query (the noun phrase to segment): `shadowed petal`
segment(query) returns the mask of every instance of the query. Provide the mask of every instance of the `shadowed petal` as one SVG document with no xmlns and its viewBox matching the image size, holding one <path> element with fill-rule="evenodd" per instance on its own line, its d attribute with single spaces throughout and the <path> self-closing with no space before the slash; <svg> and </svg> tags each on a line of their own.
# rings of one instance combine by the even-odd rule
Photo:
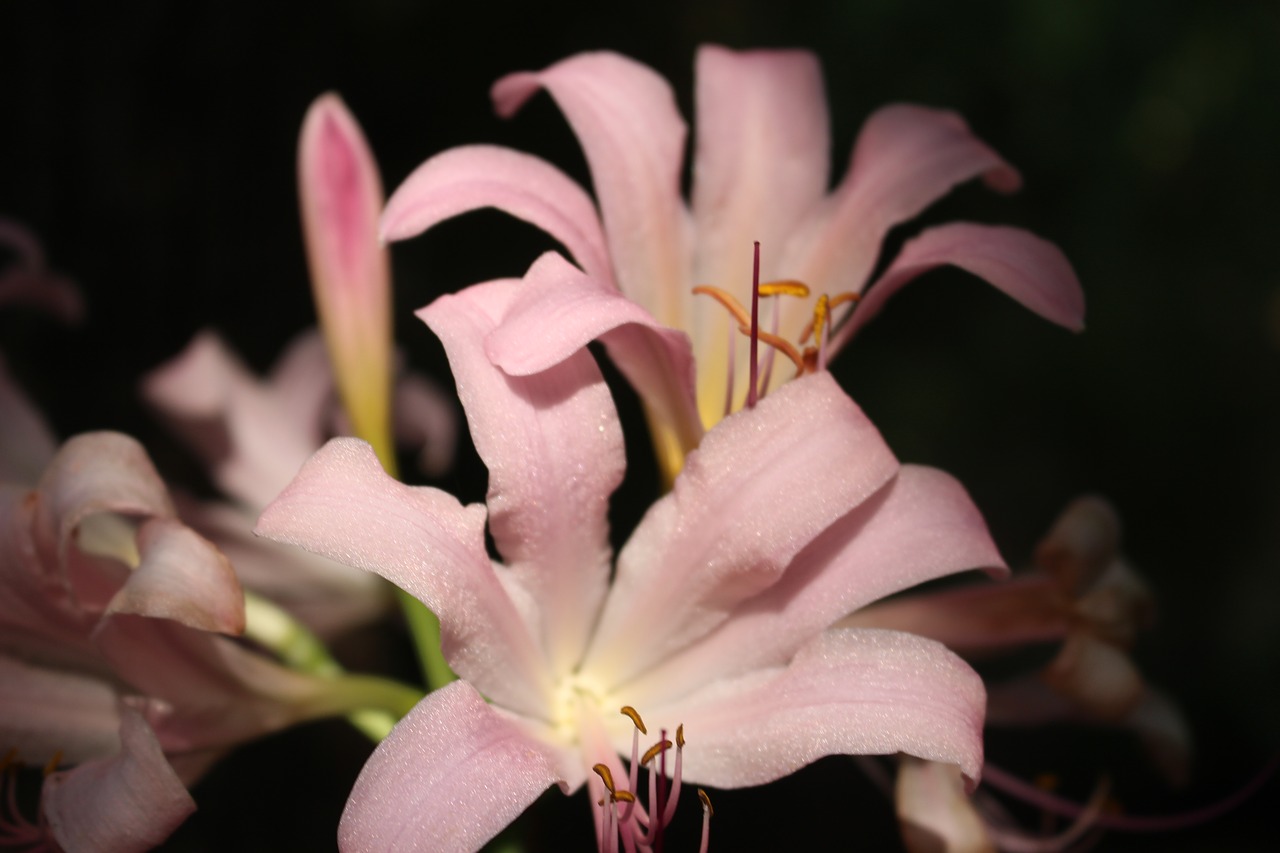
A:
<svg viewBox="0 0 1280 853">
<path fill-rule="evenodd" d="M 777 582 L 794 556 L 840 517 L 872 495 L 897 472 L 898 463 L 874 427 L 825 371 L 793 381 L 752 408 L 725 419 L 689 458 L 672 492 L 660 499 L 646 515 L 619 556 L 615 580 L 583 668 L 609 672 L 617 681 L 600 687 L 614 687 L 710 631 L 740 603 Z"/>
<path fill-rule="evenodd" d="M 957 853 L 996 853 L 996 849 L 989 838 L 982 818 L 964 790 L 964 781 L 956 765 L 921 760 L 910 756 L 900 758 L 895 789 L 895 804 L 905 846 L 910 853 L 936 853 L 941 850 Z"/>
<path fill-rule="evenodd" d="M 57 445 L 52 432 L 43 416 L 14 381 L 0 358 L 0 412 L 4 412 L 0 425 L 0 482 L 33 485 L 56 452 Z"/>
<path fill-rule="evenodd" d="M 453 669 L 507 707 L 524 710 L 538 708 L 545 690 L 535 645 L 484 548 L 484 508 L 463 506 L 449 494 L 430 488 L 405 486 L 387 475 L 366 443 L 350 438 L 330 440 L 302 469 L 297 477 L 261 515 L 256 532 L 271 539 L 290 543 L 348 565 L 380 574 L 424 602 L 441 620 L 443 653 Z"/>
<path fill-rule="evenodd" d="M 165 840 L 197 808 L 185 787 L 166 761 L 155 736 L 137 711 L 127 708 L 122 711 L 120 727 L 121 752 L 111 757 L 89 761 L 72 770 L 53 774 L 46 779 L 42 793 L 42 807 L 53 835 L 64 850 L 71 851 L 88 850 L 116 853 L 151 850 Z"/>
<path fill-rule="evenodd" d="M 515 294 L 535 283 L 506 281 L 480 285 L 439 299 L 418 314 L 441 339 L 451 364 L 476 448 L 489 470 L 489 529 L 507 566 L 536 601 L 553 677 L 559 676 L 578 661 L 608 581 L 610 550 L 607 515 L 609 496 L 621 481 L 625 466 L 621 429 L 610 393 L 591 354 L 581 349 L 547 369 L 530 376 L 507 376 L 484 353 L 485 342 L 502 321 Z M 574 272 L 562 259 L 550 256 L 566 270 Z"/>
<path fill-rule="evenodd" d="M 972 134 L 962 118 L 956 113 L 898 103 L 882 108 L 868 118 L 858 136 L 848 173 L 833 194 L 825 210 L 809 223 L 786 253 L 796 277 L 829 292 L 861 292 L 876 261 L 885 235 L 895 225 L 912 218 L 960 183 L 982 175 L 995 190 L 1014 191 L 1021 183 L 1016 171 Z"/>
<path fill-rule="evenodd" d="M 71 280 L 48 268 L 43 249 L 35 235 L 28 229 L 9 219 L 0 218 L 0 246 L 10 247 L 16 255 L 15 263 L 0 269 L 0 306 L 11 303 L 32 305 L 44 309 L 65 323 L 72 324 L 80 322 L 85 312 L 84 301 L 79 289 Z"/>
<path fill-rule="evenodd" d="M 869 290 L 830 344 L 833 352 L 843 346 L 855 332 L 880 311 L 887 300 L 903 286 L 923 273 L 944 265 L 954 265 L 983 279 L 1037 314 L 1072 331 L 1083 330 L 1085 304 L 1083 291 L 1069 262 L 1056 246 L 1022 229 L 966 223 L 956 223 L 930 229 L 906 244 L 892 264 Z"/>
<path fill-rule="evenodd" d="M 715 684 L 683 700 L 645 712 L 647 717 L 683 722 L 688 743 L 684 758 L 684 776 L 690 782 L 728 788 L 767 783 L 829 754 L 890 754 L 898 752 L 957 765 L 973 784 L 979 777 L 982 765 L 982 731 L 985 694 L 980 678 L 963 661 L 936 642 L 894 631 L 840 629 L 826 632 L 801 649 L 787 667 L 760 671 Z"/>
<path fill-rule="evenodd" d="M 17 749 L 21 760 L 33 764 L 45 763 L 60 751 L 65 762 L 74 763 L 109 754 L 117 750 L 120 713 L 115 690 L 105 678 L 31 665 L 0 653 L 0 744 Z"/>
<path fill-rule="evenodd" d="M 751 668 L 784 664 L 803 644 L 851 612 L 855 621 L 870 602 L 929 580 L 963 570 L 985 567 L 1001 574 L 1005 567 L 981 516 L 962 486 L 941 470 L 905 465 L 890 484 L 821 534 L 792 560 L 783 577 L 775 584 L 739 606 L 715 632 L 638 679 L 629 688 L 644 696 L 667 697 L 695 688 L 708 674 L 735 675 Z M 913 626 L 884 621 L 870 626 L 910 631 Z"/>
<path fill-rule="evenodd" d="M 487 207 L 495 207 L 540 228 L 562 243 L 584 270 L 610 284 L 614 278 L 604 234 L 592 199 L 579 185 L 554 166 L 539 158 L 502 147 L 474 145 L 451 149 L 434 156 L 416 169 L 393 193 L 381 218 L 381 236 L 387 241 L 404 240 L 422 233 L 440 222 L 469 211 Z"/>
<path fill-rule="evenodd" d="M 568 120 L 583 147 L 591 171 L 618 286 L 665 325 L 684 329 L 682 313 L 689 284 L 689 217 L 679 193 L 686 129 L 667 82 L 650 68 L 616 53 L 580 53 L 539 72 L 522 72 L 506 76 L 493 85 L 492 96 L 500 116 L 512 116 L 540 87 L 548 90 Z"/>
<path fill-rule="evenodd" d="M 523 376 L 541 372 L 575 354 L 593 340 L 602 339 L 613 361 L 653 412 L 655 421 L 673 430 L 685 453 L 696 447 L 703 433 L 694 395 L 694 366 L 692 349 L 687 334 L 660 325 L 643 307 L 594 277 L 582 274 L 553 252 L 543 255 L 530 269 L 498 328 L 487 338 L 485 349 L 491 360 L 509 374 Z"/>
<path fill-rule="evenodd" d="M 400 722 L 374 752 L 357 779 L 339 825 L 339 844 L 344 853 L 360 851 L 407 851 L 429 849 L 442 852 L 478 850 L 556 781 L 555 759 L 540 741 L 525 734 L 516 723 L 500 715 L 466 682 L 453 682 L 427 696 Z"/>
</svg>

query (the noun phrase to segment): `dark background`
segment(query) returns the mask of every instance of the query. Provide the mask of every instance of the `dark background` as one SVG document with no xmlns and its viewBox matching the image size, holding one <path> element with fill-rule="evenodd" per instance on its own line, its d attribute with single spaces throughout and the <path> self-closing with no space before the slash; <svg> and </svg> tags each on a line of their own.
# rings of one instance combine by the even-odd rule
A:
<svg viewBox="0 0 1280 853">
<path fill-rule="evenodd" d="M 689 116 L 696 45 L 806 46 L 822 56 L 828 81 L 838 175 L 860 123 L 876 106 L 900 99 L 956 109 L 1024 174 L 1026 189 L 1009 199 L 967 186 L 891 238 L 895 243 L 929 223 L 961 218 L 1021 225 L 1053 240 L 1070 256 L 1088 293 L 1087 331 L 1077 337 L 1050 326 L 964 274 L 940 272 L 906 290 L 837 363 L 836 373 L 903 459 L 945 467 L 968 485 L 1011 563 L 1021 564 L 1062 505 L 1085 490 L 1109 495 L 1126 519 L 1126 550 L 1156 589 L 1161 619 L 1135 651 L 1143 670 L 1178 699 L 1195 728 L 1198 764 L 1188 791 L 1163 790 L 1126 737 L 1067 730 L 1034 738 L 993 736 L 989 759 L 1026 775 L 1057 771 L 1068 795 L 1085 798 L 1099 774 L 1110 773 L 1122 803 L 1136 813 L 1168 813 L 1205 804 L 1238 787 L 1277 749 L 1280 571 L 1280 279 L 1275 254 L 1280 186 L 1280 3 L 1032 0 L 980 3 L 827 0 L 808 4 L 652 1 L 635 5 L 376 1 L 306 5 L 10 2 L 0 6 L 0 214 L 27 224 L 44 239 L 52 263 L 84 287 L 90 320 L 75 330 L 18 309 L 0 315 L 3 357 L 62 434 L 111 427 L 139 435 L 177 480 L 200 476 L 136 400 L 136 377 L 176 353 L 200 327 L 214 326 L 257 368 L 266 368 L 289 337 L 312 321 L 293 182 L 296 136 L 305 108 L 318 93 L 336 88 L 366 129 L 389 190 L 425 157 L 456 143 L 492 141 L 539 153 L 586 181 L 582 153 L 548 98 L 539 98 L 511 123 L 493 117 L 486 91 L 506 71 L 539 68 L 580 49 L 616 48 L 653 66 L 670 79 Z M 329 844 L 341 804 L 368 747 L 339 724 L 309 727 L 252 746 L 225 763 L 195 792 L 202 811 L 173 841 L 174 850 L 303 849 Z M 719 796 L 714 837 L 721 849 L 828 842 L 874 848 L 892 837 L 891 811 L 846 759 L 829 759 L 797 778 L 754 792 Z M 458 220 L 395 249 L 397 333 L 414 367 L 450 381 L 437 344 L 409 313 L 438 295 L 484 278 L 519 274 L 548 241 L 530 227 L 484 212 Z M 1107 836 L 1101 849 L 1263 849 L 1275 841 L 1276 784 L 1223 820 L 1173 836 Z M 550 850 L 586 835 L 586 805 L 551 793 L 527 817 Z M 652 496 L 651 478 L 631 477 L 618 510 L 620 535 Z M 483 468 L 468 454 L 445 485 L 472 500 L 483 496 Z M 647 452 L 639 421 L 627 421 L 638 462 Z"/>
</svg>

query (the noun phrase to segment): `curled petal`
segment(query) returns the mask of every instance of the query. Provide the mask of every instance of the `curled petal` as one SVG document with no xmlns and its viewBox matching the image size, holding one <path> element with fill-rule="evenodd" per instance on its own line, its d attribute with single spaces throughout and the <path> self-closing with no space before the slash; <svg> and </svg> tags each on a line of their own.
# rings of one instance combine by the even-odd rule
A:
<svg viewBox="0 0 1280 853">
<path fill-rule="evenodd" d="M 154 519 L 142 524 L 137 533 L 137 545 L 141 559 L 125 584 L 111 600 L 106 613 L 127 613 L 173 620 L 197 629 L 236 635 L 245 631 L 244 595 L 229 560 L 211 543 L 181 523 L 168 519 Z"/>
<path fill-rule="evenodd" d="M 405 486 L 387 475 L 366 443 L 350 438 L 331 440 L 304 466 L 292 484 L 261 515 L 256 532 L 276 541 L 287 542 L 348 565 L 381 575 L 423 601 L 441 619 L 443 652 L 455 672 L 482 687 L 490 698 L 514 709 L 535 709 L 546 689 L 536 646 L 508 592 L 484 549 L 485 512 L 480 506 L 463 507 L 453 496 L 432 488 Z"/>
<path fill-rule="evenodd" d="M 1106 720 L 1120 719 L 1133 710 L 1141 700 L 1146 687 L 1140 674 L 1126 653 L 1112 645 L 1083 633 L 1075 633 L 1070 636 L 1057 656 L 1040 675 L 1050 687 L 1073 702 L 1078 703 L 1089 715 Z"/>
<path fill-rule="evenodd" d="M 1100 497 L 1089 496 L 1075 499 L 1055 521 L 1047 535 L 1037 546 L 1035 556 L 1036 565 L 1058 579 L 1063 589 L 1078 595 L 1084 593 L 1107 569 L 1118 555 L 1121 532 L 1119 516 L 1111 505 Z"/>
<path fill-rule="evenodd" d="M 551 785 L 559 781 L 554 758 L 540 741 L 526 734 L 519 725 L 495 711 L 468 683 L 453 682 L 427 696 L 400 722 L 374 752 L 355 783 L 339 826 L 339 844 L 344 853 L 359 851 L 406 851 L 423 849 L 424 844 L 443 853 L 477 850 L 507 825 Z"/>
<path fill-rule="evenodd" d="M 374 158 L 358 124 L 339 97 L 331 93 L 319 97 L 308 110 L 299 139 L 298 176 L 303 229 L 315 300 L 330 352 L 336 381 L 356 433 L 375 442 L 382 452 L 390 453 L 390 392 L 392 369 L 390 272 L 388 255 L 378 236 L 378 222 L 384 195 Z"/>
<path fill-rule="evenodd" d="M 531 155 L 500 147 L 475 145 L 451 149 L 432 157 L 415 170 L 393 193 L 381 218 L 381 236 L 388 241 L 403 240 L 417 235 L 445 220 L 472 210 L 491 206 L 535 225 L 559 241 L 588 273 L 612 284 L 613 273 L 600 220 L 590 196 L 579 185 L 554 166 Z"/>
<path fill-rule="evenodd" d="M 611 672 L 620 684 L 710 631 L 741 603 L 777 582 L 794 556 L 835 521 L 875 493 L 896 473 L 899 465 L 877 431 L 828 374 L 820 373 L 792 381 L 754 407 L 727 418 L 707 434 L 698 450 L 690 456 L 673 490 L 651 508 L 619 555 L 615 580 L 584 667 Z"/>
<path fill-rule="evenodd" d="M 485 352 L 485 342 L 501 324 L 518 291 L 547 285 L 537 273 L 543 264 L 560 264 L 563 271 L 581 275 L 556 255 L 548 255 L 523 282 L 493 282 L 440 298 L 419 314 L 445 344 L 476 448 L 489 470 L 489 527 L 498 550 L 520 584 L 531 592 L 544 622 L 539 627 L 555 677 L 577 664 L 608 580 L 611 551 L 608 536 L 608 501 L 626 469 L 621 429 L 610 393 L 590 352 L 580 349 L 545 370 L 526 376 L 508 376 L 491 362 Z"/>
<path fill-rule="evenodd" d="M 591 340 L 602 339 L 611 357 L 653 413 L 652 420 L 672 431 L 684 454 L 696 447 L 703 433 L 694 395 L 694 366 L 692 348 L 687 334 L 660 325 L 643 307 L 592 276 L 582 274 L 553 253 L 546 254 L 531 267 L 520 290 L 508 308 L 501 323 L 486 340 L 486 354 L 507 373 L 520 377 L 543 371 L 582 350 Z"/>
<path fill-rule="evenodd" d="M 151 850 L 165 840 L 197 807 L 166 759 L 155 736 L 137 710 L 123 709 L 120 726 L 120 752 L 112 757 L 91 760 L 71 770 L 53 774 L 44 781 L 42 806 L 51 830 L 61 848 L 70 851 L 89 850 L 117 853 Z"/>
<path fill-rule="evenodd" d="M 912 635 L 890 631 L 839 629 L 825 632 L 800 650 L 787 667 L 760 671 L 715 683 L 684 699 L 646 712 L 646 716 L 683 722 L 689 745 L 684 754 L 685 780 L 724 788 L 761 784 L 782 777 L 827 754 L 907 754 L 930 760 L 958 765 L 973 787 L 982 768 L 982 733 L 985 693 L 980 677 L 961 660 L 938 643 Z"/>
<path fill-rule="evenodd" d="M 491 92 L 499 115 L 510 116 L 542 87 L 550 93 L 572 126 L 587 156 L 619 287 L 663 323 L 681 329 L 688 285 L 689 223 L 679 186 L 686 130 L 667 82 L 650 68 L 616 53 L 580 53 L 539 72 L 523 72 L 505 76 L 495 84 Z"/>
<path fill-rule="evenodd" d="M 797 236 L 786 252 L 793 275 L 827 292 L 861 292 L 880 252 L 881 243 L 891 227 L 914 217 L 961 182 L 982 176 L 991 187 L 1003 191 L 1016 190 L 1021 181 L 1016 171 L 972 134 L 962 118 L 956 113 L 906 104 L 883 107 L 867 119 L 856 142 L 849 171 L 826 206 Z"/>
<path fill-rule="evenodd" d="M 880 311 L 887 300 L 903 286 L 920 275 L 940 266 L 953 265 L 982 278 L 1040 316 L 1073 331 L 1082 330 L 1085 310 L 1083 291 L 1069 262 L 1056 246 L 1022 229 L 962 223 L 956 223 L 927 230 L 904 246 L 903 250 L 857 305 L 850 318 L 831 341 L 831 349 L 838 350 L 860 328 Z"/>
</svg>

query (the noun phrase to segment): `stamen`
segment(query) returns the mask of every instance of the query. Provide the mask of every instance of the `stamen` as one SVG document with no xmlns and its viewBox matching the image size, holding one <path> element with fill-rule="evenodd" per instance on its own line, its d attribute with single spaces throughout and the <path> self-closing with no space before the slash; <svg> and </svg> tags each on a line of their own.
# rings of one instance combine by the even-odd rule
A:
<svg viewBox="0 0 1280 853">
<path fill-rule="evenodd" d="M 662 740 L 647 750 L 641 760 L 641 764 L 647 765 L 660 753 L 673 745 L 671 741 L 667 740 Z"/>
<path fill-rule="evenodd" d="M 809 296 L 809 288 L 801 282 L 792 280 L 767 282 L 759 287 L 762 296 L 779 296 L 786 295 L 804 297 Z M 761 381 L 760 394 L 762 398 L 767 394 L 771 381 L 776 352 L 776 348 L 771 348 L 765 353 Z M 772 303 L 770 326 L 770 333 L 775 336 L 779 336 L 781 307 L 779 299 L 774 299 Z"/>
<path fill-rule="evenodd" d="M 760 245 L 758 240 L 754 244 L 750 337 L 749 358 L 749 384 L 745 406 L 753 409 L 758 399 L 758 353 L 759 327 L 758 315 L 759 301 L 759 265 Z"/>
<path fill-rule="evenodd" d="M 764 296 L 789 295 L 803 298 L 811 295 L 808 286 L 801 282 L 794 280 L 779 280 L 759 284 L 759 295 Z"/>
<path fill-rule="evenodd" d="M 62 750 L 57 750 L 53 755 L 45 766 L 42 774 L 47 777 L 56 771 L 62 759 L 63 754 Z"/>
<path fill-rule="evenodd" d="M 760 340 L 787 356 L 796 367 L 798 376 L 805 372 L 805 360 L 793 345 L 780 336 L 757 330 L 756 335 Z M 739 325 L 739 331 L 744 334 L 751 334 L 749 327 Z"/>
<path fill-rule="evenodd" d="M 676 733 L 676 742 L 677 748 L 675 765 L 672 780 L 672 786 L 663 816 L 663 822 L 669 825 L 673 818 L 681 790 L 682 768 L 682 755 L 685 742 L 683 728 L 683 724 L 679 724 Z"/>
<path fill-rule="evenodd" d="M 700 853 L 707 853 L 709 840 L 709 822 L 714 813 L 709 797 L 703 789 L 699 788 L 697 793 L 703 808 L 703 823 L 700 847 Z"/>
<path fill-rule="evenodd" d="M 636 802 L 635 795 L 628 791 L 617 791 L 611 796 L 615 802 L 622 802 L 632 804 Z"/>
<path fill-rule="evenodd" d="M 834 311 L 837 307 L 849 303 L 858 303 L 862 297 L 858 294 L 850 292 L 845 292 L 829 298 L 828 297 L 826 309 L 829 315 L 834 316 Z M 814 333 L 815 325 L 815 321 L 810 321 L 804 328 L 798 341 L 802 345 L 806 343 Z"/>
<path fill-rule="evenodd" d="M 732 295 L 720 288 L 710 285 L 701 285 L 693 287 L 691 292 L 696 295 L 709 295 L 733 314 L 740 326 L 750 328 L 750 316 L 745 309 Z"/>
<path fill-rule="evenodd" d="M 630 705 L 621 707 L 620 713 L 628 717 L 641 734 L 647 734 L 647 730 L 639 713 Z"/>
<path fill-rule="evenodd" d="M 611 772 L 608 766 L 602 763 L 598 763 L 593 766 L 592 770 L 601 778 L 606 788 L 612 797 L 616 792 Z"/>
</svg>

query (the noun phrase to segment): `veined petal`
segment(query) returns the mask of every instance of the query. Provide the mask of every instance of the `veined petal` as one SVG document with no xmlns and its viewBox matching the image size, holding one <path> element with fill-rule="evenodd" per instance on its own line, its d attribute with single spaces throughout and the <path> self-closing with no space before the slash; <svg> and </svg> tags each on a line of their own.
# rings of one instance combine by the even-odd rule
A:
<svg viewBox="0 0 1280 853">
<path fill-rule="evenodd" d="M 536 712 L 548 689 L 533 639 L 484 549 L 484 509 L 478 506 L 464 507 L 452 496 L 432 488 L 406 486 L 387 475 L 366 443 L 350 438 L 331 440 L 305 465 L 296 478 L 262 514 L 255 532 L 271 539 L 290 543 L 348 565 L 379 574 L 423 601 L 441 620 L 443 653 L 453 669 L 506 707 Z"/>
<path fill-rule="evenodd" d="M 315 300 L 329 349 L 336 381 L 355 433 L 373 441 L 381 453 L 391 453 L 390 402 L 392 351 L 390 276 L 388 253 L 378 238 L 378 222 L 384 196 L 375 161 L 359 125 L 338 96 L 331 93 L 317 98 L 303 121 L 298 150 L 298 178 L 303 230 Z"/>
<path fill-rule="evenodd" d="M 120 715 L 116 692 L 106 678 L 32 665 L 0 653 L 0 744 L 17 749 L 21 760 L 33 764 L 45 763 L 60 751 L 65 762 L 75 763 L 110 754 L 117 750 Z"/>
<path fill-rule="evenodd" d="M 346 853 L 365 851 L 409 851 L 429 848 L 442 853 L 476 851 L 513 820 L 558 778 L 554 758 L 542 743 L 526 734 L 519 725 L 495 711 L 468 683 L 457 681 L 429 694 L 400 722 L 370 757 L 355 784 L 339 825 L 339 847 Z"/>
<path fill-rule="evenodd" d="M 980 514 L 961 484 L 944 472 L 919 466 L 903 466 L 896 477 L 876 495 L 830 526 L 794 558 L 780 581 L 736 608 L 727 621 L 706 638 L 643 675 L 627 689 L 654 698 L 678 695 L 706 682 L 709 674 L 734 675 L 759 667 L 783 664 L 806 642 L 848 614 L 856 621 L 866 604 L 928 580 L 967 569 L 984 568 L 1000 574 L 1007 571 Z M 912 631 L 913 623 L 872 622 L 870 626 Z M 895 601 L 880 606 L 893 609 Z"/>
<path fill-rule="evenodd" d="M 615 363 L 653 413 L 652 420 L 673 430 L 684 454 L 694 449 L 704 433 L 696 408 L 693 353 L 687 334 L 661 325 L 644 308 L 593 276 L 583 274 L 553 253 L 546 253 L 530 269 L 522 286 L 505 313 L 501 324 L 487 337 L 485 349 L 491 360 L 510 375 L 525 376 L 544 371 L 582 350 L 591 340 L 601 339 Z"/>
<path fill-rule="evenodd" d="M 489 528 L 498 550 L 514 575 L 534 596 L 542 622 L 538 627 L 555 678 L 577 664 L 608 582 L 611 551 L 608 538 L 608 500 L 624 474 L 625 457 L 620 426 L 610 393 L 591 354 L 581 349 L 549 368 L 529 376 L 508 376 L 490 361 L 484 349 L 486 339 L 500 326 L 519 290 L 540 286 L 535 277 L 529 280 L 492 282 L 442 297 L 418 314 L 442 340 L 450 361 L 476 448 L 489 470 Z M 565 263 L 554 256 L 547 263 Z"/>
<path fill-rule="evenodd" d="M 686 781 L 727 788 L 767 783 L 829 754 L 889 754 L 901 752 L 925 759 L 956 764 L 974 785 L 982 768 L 982 732 L 985 695 L 981 680 L 967 664 L 936 642 L 900 632 L 838 629 L 826 632 L 801 649 L 787 667 L 763 670 L 713 684 L 683 700 L 646 711 L 646 716 L 683 722 L 689 746 L 685 751 L 683 771 Z"/>
<path fill-rule="evenodd" d="M 601 223 L 592 199 L 579 185 L 554 166 L 532 155 L 496 146 L 475 145 L 449 149 L 425 161 L 393 193 L 381 218 L 381 237 L 390 242 L 414 237 L 443 221 L 469 211 L 493 206 L 536 226 L 562 243 L 584 270 L 606 282 L 613 283 L 613 272 Z"/>
<path fill-rule="evenodd" d="M 692 205 L 697 241 L 692 275 L 696 284 L 709 284 L 743 292 L 752 282 L 752 241 L 761 242 L 761 278 L 766 281 L 792 275 L 780 266 L 784 241 L 805 214 L 822 200 L 828 185 L 830 165 L 830 135 L 827 107 L 820 66 L 814 54 L 800 50 L 734 52 L 718 46 L 704 46 L 698 50 L 696 68 L 696 143 Z"/>
<path fill-rule="evenodd" d="M 879 312 L 887 300 L 903 286 L 918 276 L 940 266 L 953 265 L 982 278 L 1035 313 L 1072 331 L 1083 330 L 1085 304 L 1083 291 L 1069 262 L 1056 246 L 1022 229 L 966 223 L 956 223 L 927 230 L 906 244 L 898 256 L 857 305 L 850 318 L 833 338 L 830 345 L 832 351 L 838 350 L 867 322 Z"/>
<path fill-rule="evenodd" d="M 491 90 L 496 109 L 504 117 L 512 115 L 541 87 L 548 90 L 567 118 L 582 145 L 591 171 L 618 286 L 665 325 L 686 329 L 683 313 L 689 284 L 689 216 L 679 193 L 686 129 L 667 81 L 646 66 L 612 52 L 578 54 L 539 72 L 520 72 L 501 78 Z"/>
<path fill-rule="evenodd" d="M 120 752 L 111 757 L 92 760 L 71 770 L 53 774 L 46 779 L 42 793 L 42 806 L 51 830 L 61 848 L 70 851 L 89 850 L 119 853 L 150 850 L 162 843 L 197 807 L 166 759 L 154 734 L 137 710 L 123 709 L 120 727 Z"/>
<path fill-rule="evenodd" d="M 884 237 L 892 226 L 912 218 L 960 183 L 982 175 L 990 187 L 1008 193 L 1021 185 L 1017 172 L 971 132 L 962 118 L 952 112 L 905 104 L 883 107 L 867 119 L 856 142 L 849 170 L 831 198 L 828 206 L 804 227 L 786 253 L 796 277 L 825 292 L 861 292 L 879 254 Z"/>
<path fill-rule="evenodd" d="M 106 613 L 127 613 L 173 620 L 197 629 L 237 635 L 245 630 L 245 617 L 243 593 L 230 562 L 214 545 L 178 521 L 170 519 L 151 519 L 137 530 L 137 546 L 141 560 L 124 585 L 111 600 Z"/>
<path fill-rule="evenodd" d="M 898 470 L 898 463 L 872 424 L 826 372 L 796 379 L 752 408 L 731 416 L 707 434 L 698 450 L 690 456 L 673 490 L 652 507 L 619 555 L 616 577 L 582 670 L 607 674 L 612 681 L 599 687 L 612 689 L 712 630 L 738 605 L 777 582 L 795 555 L 839 518 L 878 491 Z"/>
</svg>

